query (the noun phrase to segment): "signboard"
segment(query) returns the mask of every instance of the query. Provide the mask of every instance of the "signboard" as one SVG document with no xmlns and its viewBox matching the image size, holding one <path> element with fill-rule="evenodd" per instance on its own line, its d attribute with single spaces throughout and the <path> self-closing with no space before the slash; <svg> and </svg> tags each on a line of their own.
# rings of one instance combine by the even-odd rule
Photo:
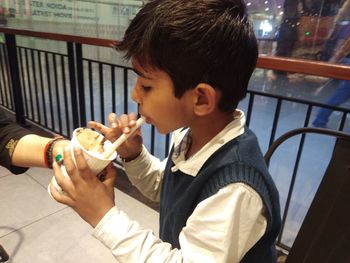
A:
<svg viewBox="0 0 350 263">
<path fill-rule="evenodd" d="M 15 1 L 5 0 L 0 0 L 0 13 L 2 13 L 6 16 L 27 19 L 29 18 L 36 21 L 70 22 L 68 23 L 77 22 L 107 24 L 113 25 L 120 24 L 127 25 L 133 16 L 134 17 L 141 7 L 143 3 L 142 1 L 101 1 L 97 2 L 93 1 L 56 0 L 19 0 Z M 115 17 L 118 17 L 118 21 L 116 21 Z"/>
</svg>

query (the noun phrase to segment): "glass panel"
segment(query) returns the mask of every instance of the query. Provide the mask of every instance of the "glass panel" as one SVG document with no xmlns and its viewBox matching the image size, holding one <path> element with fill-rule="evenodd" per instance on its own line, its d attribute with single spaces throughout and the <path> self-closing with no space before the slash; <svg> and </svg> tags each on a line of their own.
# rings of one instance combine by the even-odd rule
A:
<svg viewBox="0 0 350 263">
<path fill-rule="evenodd" d="M 304 126 L 305 115 L 301 120 L 299 115 L 300 111 L 305 113 L 307 109 L 302 109 L 304 106 L 309 104 L 313 106 L 308 126 L 327 127 L 333 129 L 338 129 L 350 132 L 350 114 L 344 116 L 344 112 L 350 112 L 350 81 L 333 79 L 323 77 L 308 75 L 268 70 L 260 69 L 256 69 L 254 72 L 249 84 L 249 90 L 261 92 L 275 96 L 281 96 L 290 98 L 290 108 L 286 113 L 285 120 L 289 127 L 285 131 L 298 127 Z M 263 98 L 258 105 L 264 105 L 267 107 L 275 107 L 273 102 Z M 329 108 L 325 108 L 321 109 L 320 105 L 328 105 Z M 261 113 L 266 110 L 260 109 L 255 109 Z M 281 112 L 281 120 L 283 120 L 282 115 L 283 109 Z"/>
<path fill-rule="evenodd" d="M 260 53 L 264 54 L 318 60 L 338 62 L 350 52 L 350 44 L 346 49 L 344 41 L 349 39 L 350 33 L 350 1 L 346 0 L 272 0 L 265 1 L 255 0 L 245 0 L 246 4 L 254 22 L 254 29 L 259 42 Z"/>
<path fill-rule="evenodd" d="M 21 0 L 14 1 L 6 0 L 0 0 L 0 25 L 4 24 L 9 27 L 34 30 L 39 31 L 70 34 L 106 38 L 119 39 L 122 35 L 129 22 L 139 10 L 143 3 L 141 0 L 121 0 L 117 1 L 107 0 L 102 2 L 83 0 L 79 1 L 75 0 Z"/>
</svg>

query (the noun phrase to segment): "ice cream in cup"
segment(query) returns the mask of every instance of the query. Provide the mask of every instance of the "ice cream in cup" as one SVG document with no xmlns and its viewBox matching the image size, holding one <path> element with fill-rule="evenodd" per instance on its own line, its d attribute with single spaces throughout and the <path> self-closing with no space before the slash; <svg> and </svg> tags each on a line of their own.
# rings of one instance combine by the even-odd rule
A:
<svg viewBox="0 0 350 263">
<path fill-rule="evenodd" d="M 106 150 L 111 148 L 112 143 L 108 140 L 101 134 L 91 129 L 87 128 L 78 128 L 73 131 L 73 135 L 69 146 L 71 153 L 72 158 L 74 162 L 74 147 L 78 147 L 82 149 L 83 155 L 88 165 L 92 171 L 95 175 L 99 175 L 108 164 L 115 159 L 117 155 L 115 151 L 106 157 L 103 154 Z M 50 183 L 48 187 L 48 191 L 51 196 L 50 185 L 52 184 L 60 193 L 64 193 L 61 188 L 58 184 L 54 176 L 53 176 Z M 61 165 L 61 170 L 64 176 L 69 177 L 65 169 L 63 161 L 63 165 Z"/>
<path fill-rule="evenodd" d="M 84 157 L 88 165 L 94 174 L 98 176 L 107 165 L 117 157 L 116 149 L 127 140 L 131 134 L 137 130 L 145 121 L 144 117 L 140 117 L 132 128 L 128 134 L 122 134 L 117 140 L 112 143 L 108 140 L 101 134 L 91 129 L 87 128 L 78 128 L 74 130 L 72 140 L 71 138 L 70 147 L 71 155 L 74 162 L 74 147 L 76 146 L 82 149 Z M 52 184 L 60 193 L 64 193 L 57 183 L 55 177 L 53 177 L 48 187 L 48 191 L 51 196 L 50 185 Z M 61 170 L 64 176 L 69 177 L 65 169 L 64 165 L 61 165 Z"/>
</svg>

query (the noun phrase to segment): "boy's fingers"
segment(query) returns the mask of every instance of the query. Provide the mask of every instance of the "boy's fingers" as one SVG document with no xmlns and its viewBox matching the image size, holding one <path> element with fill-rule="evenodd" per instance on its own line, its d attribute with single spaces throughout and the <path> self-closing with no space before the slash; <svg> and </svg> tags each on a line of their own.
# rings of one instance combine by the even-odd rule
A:
<svg viewBox="0 0 350 263">
<path fill-rule="evenodd" d="M 124 133 L 129 133 L 132 127 L 136 124 L 137 116 L 135 113 L 130 113 L 129 115 L 125 114 L 122 114 L 119 119 L 119 125 L 122 129 Z"/>
<path fill-rule="evenodd" d="M 114 189 L 116 178 L 116 172 L 117 172 L 115 168 L 112 163 L 106 168 L 106 176 L 104 181 L 103 182 L 103 183 L 111 195 L 111 196 L 114 200 Z"/>
<path fill-rule="evenodd" d="M 54 176 L 58 185 L 68 194 L 69 194 L 70 196 L 74 189 L 74 187 L 71 180 L 63 175 L 63 174 L 61 170 L 61 166 L 59 166 L 55 161 L 53 164 L 53 168 Z"/>
<path fill-rule="evenodd" d="M 78 147 L 74 147 L 74 155 L 76 163 L 76 167 L 78 168 L 80 176 L 84 179 L 86 180 L 90 180 L 96 177 L 92 172 L 85 159 L 83 155 L 83 151 L 79 148 Z"/>
<path fill-rule="evenodd" d="M 128 126 L 129 126 L 129 116 L 125 114 L 122 114 L 119 118 L 119 125 L 122 130 L 123 128 L 123 132 L 127 132 L 130 130 Z M 127 131 L 126 130 L 127 128 Z"/>
<path fill-rule="evenodd" d="M 131 112 L 129 115 L 129 119 L 132 120 L 136 121 L 137 119 L 138 118 L 136 113 L 135 112 Z"/>
<path fill-rule="evenodd" d="M 106 171 L 107 173 L 104 181 L 102 182 L 108 187 L 114 187 L 116 178 L 116 174 L 117 174 L 116 170 L 112 163 L 107 166 Z"/>
<path fill-rule="evenodd" d="M 106 126 L 100 123 L 93 121 L 89 121 L 88 125 L 89 127 L 97 130 L 104 134 L 110 129 Z"/>
<path fill-rule="evenodd" d="M 70 148 L 66 147 L 68 148 L 65 148 L 63 156 L 64 156 L 63 162 L 64 162 L 65 169 L 68 175 L 74 183 L 79 179 L 79 177 L 76 172 L 76 167 L 72 157 Z"/>
<path fill-rule="evenodd" d="M 74 207 L 74 201 L 68 196 L 64 194 L 59 193 L 57 189 L 52 185 L 54 184 L 50 184 L 50 191 L 51 195 L 56 201 L 67 205 L 72 207 L 73 205 Z"/>
<path fill-rule="evenodd" d="M 115 128 L 119 126 L 119 122 L 116 114 L 115 113 L 111 113 L 108 115 L 108 119 L 109 125 L 110 127 Z"/>
</svg>

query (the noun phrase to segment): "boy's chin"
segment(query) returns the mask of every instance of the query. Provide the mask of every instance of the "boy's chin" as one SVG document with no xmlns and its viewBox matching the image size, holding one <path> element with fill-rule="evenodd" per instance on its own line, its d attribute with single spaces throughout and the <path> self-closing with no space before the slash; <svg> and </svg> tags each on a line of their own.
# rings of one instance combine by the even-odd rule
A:
<svg viewBox="0 0 350 263">
<path fill-rule="evenodd" d="M 155 127 L 158 133 L 164 135 L 169 133 L 170 132 L 165 130 L 159 129 L 156 127 Z"/>
<path fill-rule="evenodd" d="M 159 134 L 165 135 L 173 131 L 173 130 L 166 129 L 161 127 L 155 126 L 156 129 Z"/>
</svg>

